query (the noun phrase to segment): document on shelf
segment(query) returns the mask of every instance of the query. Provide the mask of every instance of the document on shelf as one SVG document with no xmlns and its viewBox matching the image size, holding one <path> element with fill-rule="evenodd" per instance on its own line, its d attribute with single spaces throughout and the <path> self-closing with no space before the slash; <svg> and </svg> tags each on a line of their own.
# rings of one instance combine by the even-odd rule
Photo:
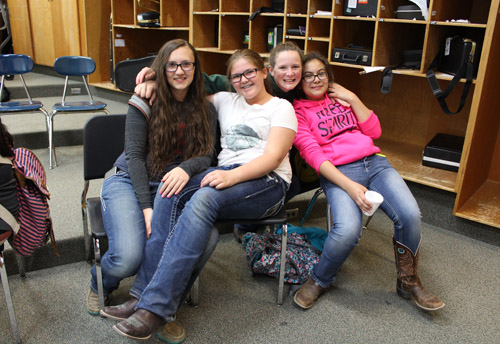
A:
<svg viewBox="0 0 500 344">
<path fill-rule="evenodd" d="M 364 70 L 359 72 L 360 75 L 366 74 L 382 70 L 386 67 L 380 66 L 376 66 L 374 67 L 365 67 L 362 69 Z"/>
<path fill-rule="evenodd" d="M 425 0 L 410 0 L 408 1 L 412 2 L 418 6 L 422 12 L 422 14 L 426 21 L 427 19 L 428 21 L 428 12 L 427 1 Z"/>
</svg>

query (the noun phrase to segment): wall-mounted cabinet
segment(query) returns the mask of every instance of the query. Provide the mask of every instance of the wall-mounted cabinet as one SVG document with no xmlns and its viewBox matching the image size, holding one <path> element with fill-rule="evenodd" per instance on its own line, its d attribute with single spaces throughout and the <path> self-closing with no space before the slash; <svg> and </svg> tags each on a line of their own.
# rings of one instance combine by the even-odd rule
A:
<svg viewBox="0 0 500 344">
<path fill-rule="evenodd" d="M 294 42 L 306 52 L 318 51 L 328 58 L 334 70 L 336 80 L 358 94 L 380 116 L 383 132 L 382 138 L 376 142 L 405 179 L 457 194 L 454 215 L 500 228 L 500 118 L 498 111 L 500 104 L 496 85 L 500 77 L 500 68 L 497 61 L 500 51 L 499 0 L 430 0 L 428 18 L 417 20 L 397 18 L 397 7 L 410 3 L 405 0 L 380 0 L 372 15 L 357 17 L 343 14 L 346 0 L 285 0 L 283 12 L 258 14 L 253 21 L 248 21 L 251 14 L 260 8 L 272 6 L 272 0 L 160 0 L 161 24 L 160 28 L 140 28 L 135 17 L 143 9 L 136 0 L 111 0 L 113 15 L 113 48 L 114 64 L 126 58 L 140 57 L 155 52 L 166 40 L 176 37 L 186 38 L 199 50 L 204 70 L 209 73 L 225 73 L 225 62 L 234 51 L 247 45 L 267 57 L 270 28 L 282 27 L 282 40 Z M 445 115 L 434 97 L 424 74 L 446 38 L 456 34 L 475 40 L 480 56 L 480 64 L 464 108 L 456 115 Z M 370 66 L 399 66 L 405 51 L 422 51 L 420 70 L 395 69 L 391 92 L 385 96 L 380 93 L 381 73 L 377 72 L 360 75 L 362 66 L 351 63 L 333 62 L 332 49 L 353 46 L 372 51 Z M 422 153 L 425 146 L 435 134 L 440 132 L 466 137 L 458 173 L 422 166 Z M 456 108 L 464 85 L 463 79 L 448 100 L 450 108 Z M 438 79 L 443 90 L 453 77 L 437 72 Z M 107 27 L 100 29 L 105 35 Z"/>
</svg>

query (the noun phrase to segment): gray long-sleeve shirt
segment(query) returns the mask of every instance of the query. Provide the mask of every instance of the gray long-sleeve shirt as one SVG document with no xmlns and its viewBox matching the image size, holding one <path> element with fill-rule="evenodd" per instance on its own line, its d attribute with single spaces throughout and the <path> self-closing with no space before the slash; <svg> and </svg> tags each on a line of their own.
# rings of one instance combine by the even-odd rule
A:
<svg viewBox="0 0 500 344">
<path fill-rule="evenodd" d="M 151 112 L 151 110 L 146 100 L 134 95 L 129 101 L 129 107 L 126 120 L 125 133 L 125 152 L 115 161 L 115 166 L 129 173 L 137 198 L 142 209 L 148 208 L 152 208 L 153 204 L 150 194 L 149 181 L 159 181 L 165 173 L 178 166 L 184 170 L 190 177 L 203 171 L 216 161 L 215 148 L 211 155 L 197 157 L 182 161 L 182 156 L 176 156 L 170 164 L 166 166 L 160 175 L 152 176 L 147 167 L 148 129 L 148 123 Z M 209 104 L 208 112 L 211 117 L 212 131 L 214 141 L 217 136 L 217 118 L 215 109 Z"/>
</svg>

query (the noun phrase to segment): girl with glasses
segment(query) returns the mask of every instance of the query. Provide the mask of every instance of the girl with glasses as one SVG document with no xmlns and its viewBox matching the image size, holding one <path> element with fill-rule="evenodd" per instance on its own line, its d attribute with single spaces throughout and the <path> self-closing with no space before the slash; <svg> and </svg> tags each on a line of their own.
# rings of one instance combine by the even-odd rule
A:
<svg viewBox="0 0 500 344">
<path fill-rule="evenodd" d="M 156 100 L 151 108 L 147 100 L 134 95 L 129 101 L 125 133 L 125 150 L 115 162 L 113 173 L 104 180 L 101 193 L 102 212 L 103 220 L 109 243 L 109 249 L 103 256 L 101 261 L 103 278 L 104 296 L 108 297 L 119 285 L 122 279 L 136 274 L 143 260 L 143 253 L 147 238 L 150 246 L 168 234 L 152 232 L 153 202 L 156 192 L 168 196 L 181 192 L 192 177 L 208 168 L 214 159 L 214 140 L 217 126 L 215 110 L 206 100 L 199 58 L 194 48 L 185 40 L 177 39 L 165 43 L 153 63 L 152 68 L 156 71 L 158 88 Z M 99 305 L 97 291 L 95 264 L 90 271 L 92 276 L 87 301 L 88 312 L 93 315 L 99 314 Z M 160 250 L 164 246 L 161 240 Z"/>
<path fill-rule="evenodd" d="M 320 295 L 335 281 L 338 271 L 360 239 L 362 228 L 362 213 L 370 210 L 372 205 L 364 195 L 367 190 L 373 190 L 383 195 L 384 200 L 380 207 L 394 222 L 393 248 L 395 253 L 397 272 L 397 294 L 405 298 L 413 298 L 419 308 L 428 311 L 434 311 L 443 307 L 444 303 L 423 287 L 417 274 L 417 258 L 421 235 L 421 215 L 416 201 L 402 178 L 372 142 L 382 134 L 378 118 L 372 110 L 368 109 L 356 95 L 335 83 L 333 87 L 333 96 L 348 102 L 351 106 L 347 108 L 336 102 L 332 102 L 327 94 L 329 82 L 333 81 L 333 75 L 329 64 L 324 57 L 316 53 L 311 53 L 305 56 L 301 88 L 304 98 L 293 102 L 298 121 L 298 130 L 294 144 L 308 164 L 318 172 L 321 184 L 329 203 L 332 213 L 333 225 L 328 234 L 319 263 L 315 266 L 309 279 L 297 292 L 294 297 L 295 304 L 304 309 L 312 307 Z"/>
<path fill-rule="evenodd" d="M 208 97 L 218 111 L 221 150 L 218 156 L 218 167 L 211 168 L 191 179 L 198 181 L 198 189 L 183 206 L 178 197 L 156 197 L 153 224 L 153 230 L 160 225 L 172 227 L 157 265 L 140 267 L 150 271 L 146 274 L 138 274 L 130 292 L 132 299 L 123 305 L 105 308 L 104 312 L 126 318 L 113 328 L 122 335 L 137 339 L 146 339 L 162 324 L 173 321 L 196 264 L 207 245 L 211 231 L 217 219 L 261 218 L 275 215 L 283 206 L 285 194 L 291 181 L 292 170 L 287 156 L 296 132 L 297 122 L 292 105 L 285 100 L 272 96 L 263 60 L 255 51 L 244 49 L 234 53 L 228 61 L 227 76 L 237 93 L 221 92 Z"/>
</svg>

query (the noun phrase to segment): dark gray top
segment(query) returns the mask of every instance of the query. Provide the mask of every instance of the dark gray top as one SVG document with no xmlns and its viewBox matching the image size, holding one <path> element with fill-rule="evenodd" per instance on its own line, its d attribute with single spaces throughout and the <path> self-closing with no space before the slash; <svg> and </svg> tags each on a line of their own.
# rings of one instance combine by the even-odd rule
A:
<svg viewBox="0 0 500 344">
<path fill-rule="evenodd" d="M 148 208 L 152 208 L 153 204 L 150 194 L 149 181 L 160 181 L 164 174 L 178 166 L 181 168 L 191 177 L 205 170 L 212 164 L 216 164 L 216 157 L 215 148 L 212 155 L 196 157 L 183 161 L 180 155 L 175 156 L 173 161 L 167 166 L 166 166 L 161 174 L 153 176 L 147 168 L 148 130 L 148 122 L 151 112 L 151 110 L 146 100 L 140 98 L 134 94 L 129 102 L 129 107 L 126 120 L 125 133 L 125 151 L 115 162 L 116 167 L 129 173 L 136 194 L 140 205 L 142 209 Z M 213 105 L 209 104 L 208 112 L 211 117 L 212 129 L 213 137 L 216 138 L 217 124 L 217 119 L 216 112 Z"/>
</svg>

